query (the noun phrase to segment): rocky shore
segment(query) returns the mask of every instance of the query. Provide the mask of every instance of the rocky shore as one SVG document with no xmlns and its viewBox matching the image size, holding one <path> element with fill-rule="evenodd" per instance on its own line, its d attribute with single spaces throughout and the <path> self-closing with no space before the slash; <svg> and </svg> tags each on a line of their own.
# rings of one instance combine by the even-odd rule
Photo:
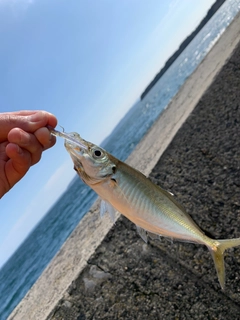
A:
<svg viewBox="0 0 240 320">
<path fill-rule="evenodd" d="M 224 292 L 220 288 L 210 253 L 204 246 L 167 240 L 143 242 L 137 233 L 134 225 L 121 216 L 107 234 L 110 223 L 107 219 L 99 223 L 97 203 L 87 215 L 37 282 L 8 319 L 25 319 L 71 320 L 134 319 L 240 319 L 240 247 L 226 251 L 225 259 L 226 273 L 226 288 Z M 199 226 L 208 234 L 215 238 L 229 238 L 240 237 L 240 43 L 239 14 L 209 54 L 194 73 L 188 80 L 175 98 L 130 157 L 129 162 L 145 173 L 156 183 L 175 194 L 176 198 L 182 203 Z M 88 243 L 84 242 L 88 235 Z"/>
</svg>

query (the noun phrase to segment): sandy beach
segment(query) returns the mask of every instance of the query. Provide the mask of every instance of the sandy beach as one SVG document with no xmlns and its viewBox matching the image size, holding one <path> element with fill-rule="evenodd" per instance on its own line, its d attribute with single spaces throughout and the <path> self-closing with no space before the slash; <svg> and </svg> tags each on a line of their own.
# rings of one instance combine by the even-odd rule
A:
<svg viewBox="0 0 240 320">
<path fill-rule="evenodd" d="M 48 319 L 207 319 L 237 319 L 240 314 L 240 286 L 239 282 L 240 270 L 240 248 L 229 250 L 226 255 L 226 289 L 224 293 L 220 289 L 210 253 L 203 246 L 177 242 L 171 243 L 166 240 L 144 243 L 137 233 L 133 224 L 121 216 L 114 226 L 109 218 L 99 219 L 99 201 L 97 201 L 83 219 L 35 284 L 8 318 L 16 320 L 29 319 L 39 320 Z M 127 161 L 131 165 L 151 177 L 155 183 L 174 193 L 201 228 L 216 238 L 227 238 L 240 237 L 240 182 L 239 178 L 240 158 L 240 106 L 240 15 L 238 15 L 196 70 L 187 80 L 176 96 L 136 148 Z"/>
</svg>

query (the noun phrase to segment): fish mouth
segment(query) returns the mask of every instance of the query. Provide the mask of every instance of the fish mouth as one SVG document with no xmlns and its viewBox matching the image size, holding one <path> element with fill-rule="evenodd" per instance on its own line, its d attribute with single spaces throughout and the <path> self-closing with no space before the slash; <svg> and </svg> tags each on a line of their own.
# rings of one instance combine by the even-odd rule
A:
<svg viewBox="0 0 240 320">
<path fill-rule="evenodd" d="M 73 142 L 65 139 L 64 144 L 65 147 L 67 151 L 70 155 L 73 161 L 75 166 L 79 166 L 82 167 L 82 165 L 81 161 L 85 152 L 86 152 L 86 148 L 88 151 L 88 147 L 84 144 L 84 141 Z"/>
<path fill-rule="evenodd" d="M 74 142 L 70 142 L 69 140 L 65 140 L 64 143 L 64 145 L 66 149 L 70 154 L 70 155 L 76 157 L 74 158 L 78 158 L 78 154 L 79 155 L 81 151 L 85 150 L 85 148 L 82 148 L 82 146 Z"/>
<path fill-rule="evenodd" d="M 61 137 L 65 139 L 65 143 L 64 144 L 69 153 L 72 148 L 77 150 L 80 151 L 83 149 L 88 150 L 88 147 L 85 141 L 81 138 L 79 134 L 74 132 L 70 133 L 61 132 L 51 127 L 48 127 L 49 130 L 51 134 L 57 137 Z"/>
</svg>

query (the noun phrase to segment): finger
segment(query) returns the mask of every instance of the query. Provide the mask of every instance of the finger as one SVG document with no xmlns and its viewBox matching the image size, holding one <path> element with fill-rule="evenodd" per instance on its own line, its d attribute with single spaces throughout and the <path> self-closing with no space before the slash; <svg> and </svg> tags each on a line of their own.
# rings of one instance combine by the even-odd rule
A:
<svg viewBox="0 0 240 320">
<path fill-rule="evenodd" d="M 43 147 L 34 134 L 26 132 L 18 128 L 13 128 L 9 133 L 8 137 L 8 141 L 17 145 L 22 149 L 23 149 L 29 152 L 31 156 L 31 165 L 35 164 L 40 160 L 43 149 Z"/>
<path fill-rule="evenodd" d="M 3 141 L 7 138 L 8 132 L 12 129 L 17 127 L 22 129 L 25 131 L 33 133 L 34 132 L 40 128 L 49 125 L 53 127 L 55 127 L 57 123 L 57 120 L 55 116 L 45 111 L 36 111 L 32 112 L 28 111 L 18 111 L 20 112 L 4 113 L 0 114 L 0 140 Z"/>
<path fill-rule="evenodd" d="M 0 161 L 4 161 L 4 162 L 8 160 L 8 156 L 6 154 L 5 150 L 8 143 L 7 140 L 6 142 L 0 143 Z"/>
<path fill-rule="evenodd" d="M 56 137 L 51 134 L 49 130 L 45 127 L 42 127 L 34 132 L 34 134 L 43 147 L 43 150 L 45 150 L 53 146 L 56 142 Z"/>
<path fill-rule="evenodd" d="M 4 112 L 4 114 L 13 115 L 13 114 L 16 115 L 31 115 L 37 112 L 42 111 L 40 110 L 22 110 L 18 111 L 14 111 L 8 112 Z"/>
<path fill-rule="evenodd" d="M 55 116 L 53 114 L 43 110 L 22 110 L 18 111 L 10 112 L 5 112 L 1 114 L 0 115 L 1 116 L 5 115 L 12 116 L 17 116 L 15 117 L 22 116 L 33 116 L 38 113 L 45 113 L 49 118 L 49 125 L 55 127 L 57 124 L 57 120 Z"/>
<path fill-rule="evenodd" d="M 31 155 L 28 151 L 21 148 L 17 145 L 12 143 L 9 143 L 6 147 L 6 153 L 9 158 L 10 159 L 6 162 L 5 169 L 6 176 L 10 187 L 14 186 L 26 173 L 29 169 L 31 165 Z"/>
</svg>

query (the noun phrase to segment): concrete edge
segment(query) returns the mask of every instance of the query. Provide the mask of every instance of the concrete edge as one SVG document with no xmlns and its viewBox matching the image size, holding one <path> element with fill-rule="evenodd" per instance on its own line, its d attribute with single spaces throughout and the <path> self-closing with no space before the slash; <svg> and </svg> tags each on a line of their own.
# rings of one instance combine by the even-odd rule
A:
<svg viewBox="0 0 240 320">
<path fill-rule="evenodd" d="M 88 213 L 87 213 L 39 278 L 23 299 L 13 311 L 8 319 L 20 320 L 25 319 L 43 320 L 47 318 L 50 313 L 62 298 L 74 279 L 76 278 L 86 265 L 89 258 L 100 244 L 109 230 L 113 225 L 109 218 L 100 219 L 99 214 L 99 200 L 97 200 Z M 194 72 L 186 81 L 178 93 L 171 102 L 128 158 L 127 163 L 133 166 L 137 169 L 148 175 L 154 167 L 161 156 L 170 143 L 177 132 L 194 108 L 201 97 L 211 84 L 218 73 L 231 55 L 234 49 L 240 40 L 240 12 L 232 23 L 227 29 L 212 49 Z"/>
</svg>

